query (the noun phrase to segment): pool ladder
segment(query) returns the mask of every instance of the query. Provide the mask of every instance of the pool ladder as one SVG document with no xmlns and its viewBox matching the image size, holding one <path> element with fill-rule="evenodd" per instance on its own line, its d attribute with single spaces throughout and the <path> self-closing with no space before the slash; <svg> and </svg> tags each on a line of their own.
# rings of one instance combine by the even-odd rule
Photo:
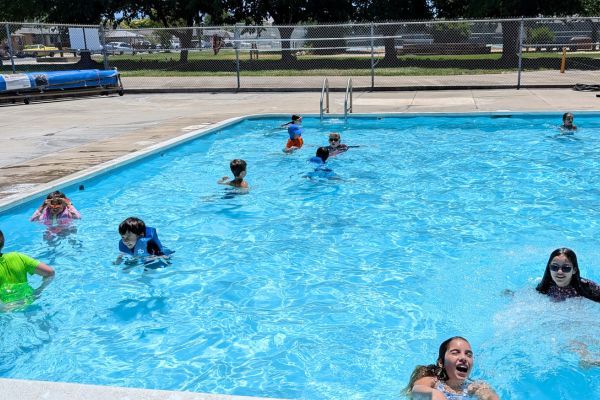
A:
<svg viewBox="0 0 600 400">
<path fill-rule="evenodd" d="M 349 78 L 347 84 L 344 103 L 344 117 L 347 121 L 348 113 L 352 113 L 352 88 L 353 90 L 352 84 L 352 80 L 353 79 Z"/>
<path fill-rule="evenodd" d="M 328 78 L 324 78 L 324 79 L 321 92 L 320 105 L 320 120 L 322 121 L 324 116 L 324 112 L 329 113 L 329 85 Z M 326 100 L 326 106 L 325 108 L 323 107 L 324 101 L 324 97 Z"/>
<path fill-rule="evenodd" d="M 322 86 L 320 101 L 320 120 L 322 121 L 324 117 L 324 113 L 330 113 L 329 91 L 330 91 L 328 78 L 324 78 Z M 352 113 L 353 104 L 352 106 L 353 91 L 352 80 L 350 77 L 347 82 L 344 104 L 344 118 L 347 119 L 349 113 Z"/>
</svg>

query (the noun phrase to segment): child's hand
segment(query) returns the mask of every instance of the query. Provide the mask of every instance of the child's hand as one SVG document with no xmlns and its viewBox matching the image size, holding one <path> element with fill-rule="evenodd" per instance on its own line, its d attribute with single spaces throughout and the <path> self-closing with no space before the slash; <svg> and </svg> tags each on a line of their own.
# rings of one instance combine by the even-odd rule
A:
<svg viewBox="0 0 600 400">
<path fill-rule="evenodd" d="M 484 382 L 477 381 L 470 384 L 467 389 L 469 395 L 475 396 L 480 400 L 488 400 L 497 399 L 494 392 L 491 389 L 489 385 Z"/>
</svg>

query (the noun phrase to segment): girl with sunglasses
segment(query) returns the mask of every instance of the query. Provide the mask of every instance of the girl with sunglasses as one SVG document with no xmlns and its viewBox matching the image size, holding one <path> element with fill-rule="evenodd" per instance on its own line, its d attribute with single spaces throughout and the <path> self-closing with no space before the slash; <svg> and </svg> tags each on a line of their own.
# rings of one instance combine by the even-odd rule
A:
<svg viewBox="0 0 600 400">
<path fill-rule="evenodd" d="M 581 278 L 576 255 L 573 250 L 566 248 L 560 248 L 553 251 L 550 256 L 542 280 L 536 288 L 536 290 L 551 297 L 554 301 L 561 301 L 573 297 L 584 297 L 600 303 L 600 285 L 588 279 Z"/>
</svg>

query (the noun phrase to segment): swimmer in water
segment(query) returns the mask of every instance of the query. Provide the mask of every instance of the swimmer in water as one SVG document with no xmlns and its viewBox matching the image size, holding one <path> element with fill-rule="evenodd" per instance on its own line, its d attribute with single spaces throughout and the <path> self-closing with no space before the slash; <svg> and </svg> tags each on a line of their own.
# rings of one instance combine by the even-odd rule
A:
<svg viewBox="0 0 600 400">
<path fill-rule="evenodd" d="M 562 118 L 563 124 L 560 128 L 564 131 L 573 131 L 577 130 L 577 126 L 573 125 L 574 118 L 573 114 L 569 112 L 565 112 L 567 113 L 564 113 Z"/>
<path fill-rule="evenodd" d="M 223 177 L 216 183 L 220 184 L 232 186 L 238 188 L 248 188 L 248 183 L 243 179 L 246 175 L 246 171 L 247 165 L 246 161 L 239 159 L 235 159 L 230 162 L 230 168 L 235 178 L 231 179 L 226 176 Z"/>
<path fill-rule="evenodd" d="M 411 376 L 406 389 L 406 394 L 414 398 L 428 398 L 434 400 L 465 400 L 474 398 L 480 400 L 499 400 L 498 396 L 489 385 L 482 381 L 474 381 L 469 379 L 474 363 L 474 355 L 471 347 L 467 340 L 459 336 L 455 336 L 444 341 L 440 346 L 436 364 L 416 367 Z"/>
<path fill-rule="evenodd" d="M 292 115 L 292 121 L 286 124 L 287 129 L 289 136 L 289 138 L 284 149 L 284 152 L 289 153 L 301 148 L 303 145 L 303 139 L 302 137 L 303 129 L 301 125 L 302 121 L 302 117 L 298 115 Z"/>
<path fill-rule="evenodd" d="M 548 260 L 543 277 L 541 281 L 536 288 L 538 292 L 548 295 L 553 301 L 560 301 L 574 297 L 583 297 L 600 303 L 600 285 L 590 280 L 581 277 L 576 255 L 573 250 L 566 248 L 558 248 L 552 252 Z"/>
</svg>

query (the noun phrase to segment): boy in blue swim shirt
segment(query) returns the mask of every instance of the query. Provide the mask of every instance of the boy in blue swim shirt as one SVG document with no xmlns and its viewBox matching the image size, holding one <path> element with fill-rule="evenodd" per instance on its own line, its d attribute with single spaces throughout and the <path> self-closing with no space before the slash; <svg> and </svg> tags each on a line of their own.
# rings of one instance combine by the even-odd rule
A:
<svg viewBox="0 0 600 400">
<path fill-rule="evenodd" d="M 292 121 L 286 125 L 289 136 L 284 152 L 288 153 L 298 149 L 302 147 L 303 143 L 302 134 L 303 130 L 301 125 L 302 121 L 302 117 L 298 115 L 292 115 Z"/>
</svg>

